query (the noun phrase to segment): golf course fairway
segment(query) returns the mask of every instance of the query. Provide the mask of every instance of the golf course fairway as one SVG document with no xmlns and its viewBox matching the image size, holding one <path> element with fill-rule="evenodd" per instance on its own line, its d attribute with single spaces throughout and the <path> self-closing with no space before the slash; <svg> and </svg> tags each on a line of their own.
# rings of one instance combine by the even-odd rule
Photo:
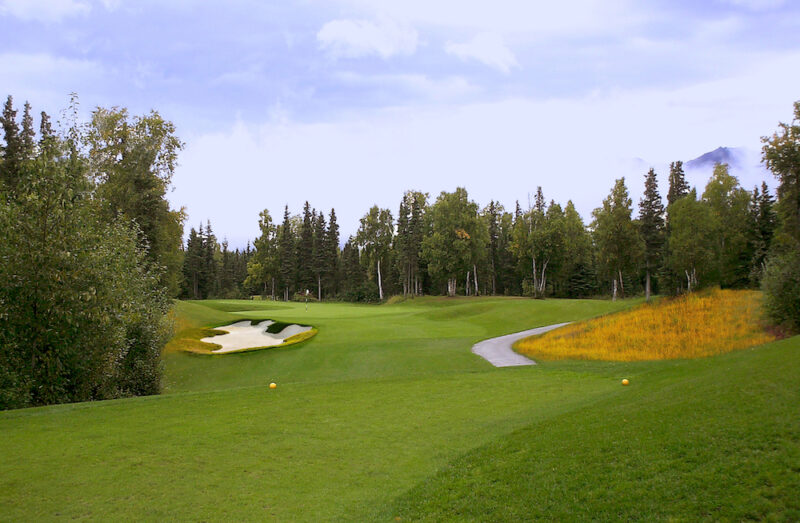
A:
<svg viewBox="0 0 800 523">
<path fill-rule="evenodd" d="M 289 347 L 211 357 L 172 349 L 165 353 L 164 395 L 0 412 L 0 520 L 87 520 L 300 521 L 514 521 L 535 519 L 684 520 L 800 519 L 800 336 L 704 359 L 633 362 L 563 360 L 499 369 L 469 351 L 480 340 L 545 325 L 589 318 L 627 308 L 641 300 L 533 300 L 518 298 L 422 298 L 391 305 L 311 304 L 307 313 L 301 303 L 222 300 L 176 303 L 176 337 L 201 337 L 200 330 L 246 319 L 308 324 L 318 329 L 316 337 Z"/>
</svg>

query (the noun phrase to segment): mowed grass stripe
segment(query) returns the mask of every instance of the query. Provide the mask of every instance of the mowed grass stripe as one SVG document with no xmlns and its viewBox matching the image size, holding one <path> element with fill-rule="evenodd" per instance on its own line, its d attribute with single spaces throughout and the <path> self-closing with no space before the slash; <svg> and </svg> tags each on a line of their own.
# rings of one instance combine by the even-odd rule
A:
<svg viewBox="0 0 800 523">
<path fill-rule="evenodd" d="M 56 516 L 122 519 L 258 520 L 266 518 L 297 520 L 361 519 L 467 450 L 501 436 L 536 419 L 564 412 L 616 387 L 615 381 L 598 376 L 580 379 L 568 372 L 532 373 L 512 369 L 499 375 L 494 371 L 411 379 L 282 385 L 272 392 L 265 387 L 106 402 L 89 408 L 54 407 L 27 410 L 0 417 L 1 449 L 13 459 L 0 462 L 0 503 L 9 519 L 49 519 Z"/>
</svg>

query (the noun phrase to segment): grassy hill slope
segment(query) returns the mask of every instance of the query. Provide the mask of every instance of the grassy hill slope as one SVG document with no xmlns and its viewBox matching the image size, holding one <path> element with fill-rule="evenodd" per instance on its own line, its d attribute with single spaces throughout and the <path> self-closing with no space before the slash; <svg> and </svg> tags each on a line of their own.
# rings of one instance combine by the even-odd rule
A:
<svg viewBox="0 0 800 523">
<path fill-rule="evenodd" d="M 301 305 L 227 301 L 181 304 L 183 320 L 210 326 L 241 318 L 299 321 L 320 327 L 320 334 L 302 346 L 225 356 L 166 354 L 166 375 L 171 393 L 161 396 L 0 412 L 0 504 L 4 518 L 13 520 L 88 519 L 290 520 L 517 519 L 536 515 L 652 518 L 786 517 L 796 516 L 798 420 L 800 337 L 708 359 L 634 363 L 569 361 L 550 362 L 531 367 L 495 369 L 468 351 L 473 341 L 540 325 L 582 318 L 626 307 L 631 303 L 539 301 L 515 299 L 444 300 L 426 299 L 389 306 L 314 304 L 306 314 Z M 666 507 L 655 501 L 661 493 L 685 501 Z M 632 378 L 630 388 L 618 385 L 622 376 Z M 279 384 L 273 392 L 265 387 L 271 380 Z"/>
</svg>

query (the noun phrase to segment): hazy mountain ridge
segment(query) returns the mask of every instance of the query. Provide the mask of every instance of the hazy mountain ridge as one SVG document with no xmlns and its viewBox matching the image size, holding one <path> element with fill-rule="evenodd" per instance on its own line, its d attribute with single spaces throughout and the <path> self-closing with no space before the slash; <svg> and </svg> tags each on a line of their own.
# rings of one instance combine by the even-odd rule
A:
<svg viewBox="0 0 800 523">
<path fill-rule="evenodd" d="M 708 167 L 712 168 L 717 164 L 728 164 L 730 168 L 740 168 L 743 161 L 746 159 L 748 151 L 744 148 L 740 147 L 718 147 L 717 149 L 703 154 L 697 158 L 687 161 L 684 166 L 688 169 L 696 169 Z"/>
</svg>

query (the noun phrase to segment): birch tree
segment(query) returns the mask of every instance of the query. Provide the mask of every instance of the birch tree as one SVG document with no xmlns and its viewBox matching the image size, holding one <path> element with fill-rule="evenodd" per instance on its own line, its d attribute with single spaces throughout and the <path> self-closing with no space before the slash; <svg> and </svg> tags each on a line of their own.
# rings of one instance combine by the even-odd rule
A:
<svg viewBox="0 0 800 523">
<path fill-rule="evenodd" d="M 374 205 L 365 216 L 361 218 L 359 230 L 356 235 L 356 241 L 363 252 L 363 258 L 374 271 L 369 273 L 375 275 L 379 293 L 379 300 L 384 300 L 382 274 L 382 264 L 385 268 L 385 262 L 391 248 L 394 231 L 393 226 L 393 219 L 391 213 L 388 209 L 381 209 Z"/>
<path fill-rule="evenodd" d="M 625 294 L 624 284 L 625 274 L 631 274 L 636 270 L 643 251 L 642 242 L 636 226 L 631 219 L 632 211 L 632 201 L 630 197 L 623 177 L 617 180 L 610 194 L 603 202 L 603 206 L 593 211 L 594 220 L 592 224 L 593 235 L 598 255 L 598 264 L 603 276 L 612 283 L 612 296 L 615 301 L 618 291 L 624 298 Z"/>
</svg>

